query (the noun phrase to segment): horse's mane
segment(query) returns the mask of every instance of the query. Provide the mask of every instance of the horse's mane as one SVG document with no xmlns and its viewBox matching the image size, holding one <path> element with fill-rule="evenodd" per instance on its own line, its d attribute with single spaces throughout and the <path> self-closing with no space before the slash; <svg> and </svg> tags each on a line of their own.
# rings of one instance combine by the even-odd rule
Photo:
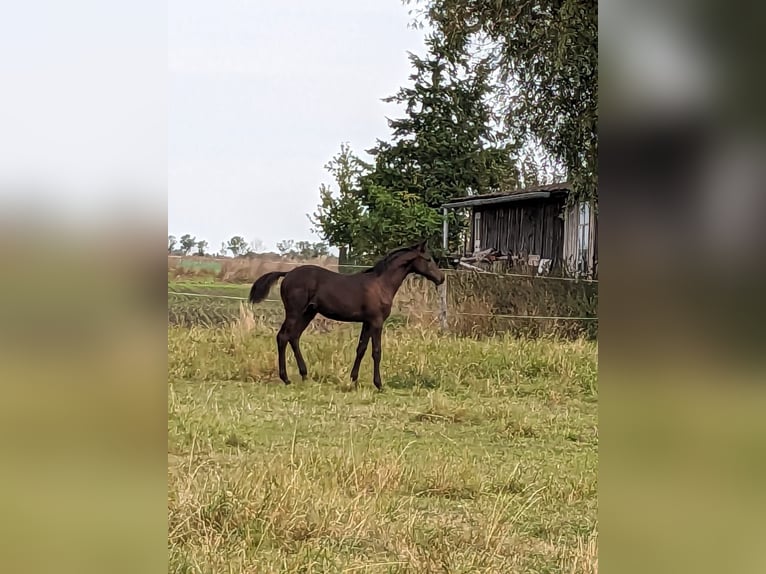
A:
<svg viewBox="0 0 766 574">
<path fill-rule="evenodd" d="M 386 271 L 393 261 L 399 257 L 402 253 L 413 251 L 417 246 L 410 246 L 408 247 L 401 247 L 390 252 L 378 261 L 371 267 L 363 271 L 362 273 L 372 273 L 379 275 Z"/>
</svg>

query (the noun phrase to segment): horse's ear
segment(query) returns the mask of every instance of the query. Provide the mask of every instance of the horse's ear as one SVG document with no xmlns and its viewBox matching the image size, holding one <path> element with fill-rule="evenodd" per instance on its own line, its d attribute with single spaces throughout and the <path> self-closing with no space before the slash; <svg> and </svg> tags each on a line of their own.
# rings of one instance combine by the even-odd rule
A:
<svg viewBox="0 0 766 574">
<path fill-rule="evenodd" d="M 417 244 L 417 248 L 422 252 L 425 252 L 426 250 L 426 245 L 427 241 L 428 240 L 424 239 Z"/>
</svg>

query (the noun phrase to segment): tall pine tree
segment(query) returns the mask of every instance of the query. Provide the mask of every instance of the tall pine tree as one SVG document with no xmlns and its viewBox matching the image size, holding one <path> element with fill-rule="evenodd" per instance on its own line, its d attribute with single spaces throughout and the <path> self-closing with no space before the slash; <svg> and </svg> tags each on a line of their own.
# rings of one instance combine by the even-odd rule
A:
<svg viewBox="0 0 766 574">
<path fill-rule="evenodd" d="M 394 193 L 403 192 L 415 194 L 429 207 L 436 208 L 450 199 L 492 191 L 502 184 L 515 183 L 519 177 L 515 162 L 516 148 L 508 144 L 498 145 L 498 134 L 487 98 L 490 92 L 488 81 L 490 70 L 484 61 L 473 66 L 460 53 L 448 59 L 440 42 L 433 38 L 428 41 L 430 54 L 424 59 L 410 53 L 410 60 L 414 69 L 411 77 L 413 86 L 401 88 L 395 95 L 383 101 L 406 105 L 406 117 L 388 121 L 392 132 L 392 142 L 379 141 L 369 152 L 375 159 L 374 171 L 365 178 L 367 183 L 380 186 Z"/>
<path fill-rule="evenodd" d="M 352 186 L 342 172 L 334 171 L 340 192 L 334 195 L 326 186 L 320 191 L 321 203 L 312 220 L 325 239 L 338 246 L 348 245 L 350 251 L 367 261 L 397 246 L 427 238 L 435 251 L 440 251 L 442 219 L 440 206 L 451 199 L 493 191 L 504 185 L 517 184 L 516 147 L 508 143 L 500 143 L 487 97 L 489 69 L 483 62 L 473 66 L 460 55 L 448 57 L 439 42 L 433 38 L 428 41 L 429 52 L 425 59 L 410 53 L 413 72 L 410 79 L 413 83 L 383 101 L 403 104 L 406 111 L 405 117 L 389 120 L 392 141 L 380 141 L 368 152 L 373 158 L 373 165 L 366 166 L 345 147 L 331 165 L 339 165 L 340 159 L 358 167 Z M 451 213 L 450 250 L 457 249 L 463 222 Z"/>
<path fill-rule="evenodd" d="M 479 43 L 490 59 L 494 74 L 491 84 L 498 101 L 497 109 L 503 111 L 504 130 L 519 141 L 538 142 L 550 158 L 564 167 L 573 186 L 572 200 L 598 200 L 598 3 L 594 0 L 402 0 L 405 5 L 413 5 L 419 14 L 418 23 L 428 22 L 449 52 L 458 56 L 475 52 Z"/>
</svg>

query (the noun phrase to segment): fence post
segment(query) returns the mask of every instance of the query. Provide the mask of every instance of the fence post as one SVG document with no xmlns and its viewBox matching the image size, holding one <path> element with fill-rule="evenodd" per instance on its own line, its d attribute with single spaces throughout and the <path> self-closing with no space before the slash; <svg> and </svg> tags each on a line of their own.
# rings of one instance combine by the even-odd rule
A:
<svg viewBox="0 0 766 574">
<path fill-rule="evenodd" d="M 446 331 L 448 327 L 447 306 L 447 275 L 445 272 L 445 281 L 439 286 L 440 304 L 440 323 L 442 330 Z M 442 212 L 443 216 L 443 230 L 442 245 L 444 254 L 447 255 L 448 245 L 448 238 L 449 226 L 447 216 L 447 208 L 443 208 Z"/>
</svg>

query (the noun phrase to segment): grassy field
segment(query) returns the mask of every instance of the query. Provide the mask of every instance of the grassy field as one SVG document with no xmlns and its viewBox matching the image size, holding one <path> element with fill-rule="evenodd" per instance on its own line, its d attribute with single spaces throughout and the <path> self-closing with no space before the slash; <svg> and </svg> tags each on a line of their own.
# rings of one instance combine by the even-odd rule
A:
<svg viewBox="0 0 766 574">
<path fill-rule="evenodd" d="M 293 385 L 284 387 L 276 376 L 275 326 L 246 315 L 234 325 L 213 328 L 169 326 L 169 395 L 168 406 L 169 551 L 171 572 L 563 572 L 597 572 L 597 350 L 595 342 L 515 339 L 501 336 L 480 340 L 441 335 L 414 327 L 392 326 L 384 331 L 382 368 L 384 393 L 373 390 L 369 354 L 364 360 L 358 391 L 348 381 L 357 335 L 356 326 L 337 326 L 328 332 L 308 331 L 301 342 L 311 379 L 302 383 L 290 353 L 287 360 Z"/>
</svg>

